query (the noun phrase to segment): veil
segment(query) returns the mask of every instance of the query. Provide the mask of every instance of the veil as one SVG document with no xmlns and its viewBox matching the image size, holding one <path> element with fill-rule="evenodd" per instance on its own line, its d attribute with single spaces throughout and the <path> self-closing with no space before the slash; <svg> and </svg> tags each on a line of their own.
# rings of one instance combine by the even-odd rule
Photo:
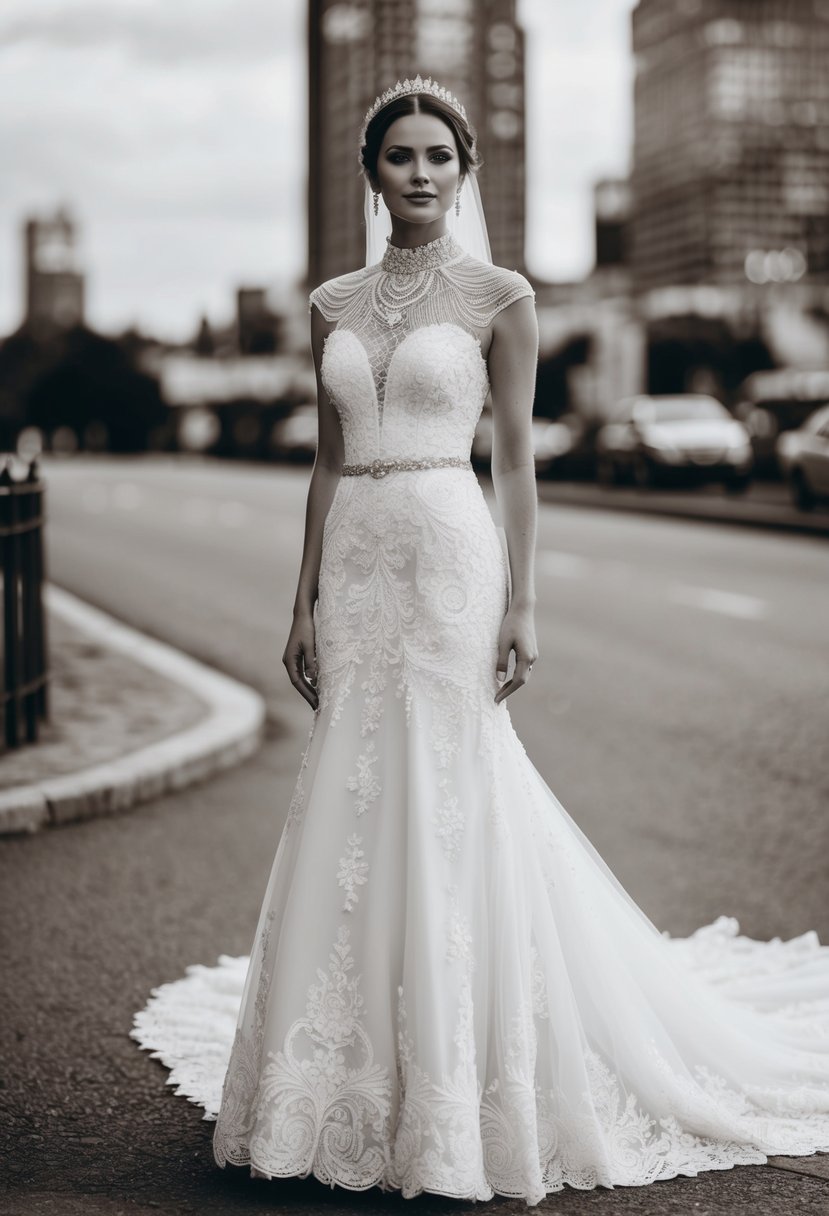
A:
<svg viewBox="0 0 829 1216">
<path fill-rule="evenodd" d="M 475 172 L 467 172 L 460 193 L 460 215 L 456 214 L 454 206 L 448 212 L 446 218 L 447 229 L 469 255 L 492 264 L 492 259 L 485 217 L 477 178 Z M 366 266 L 374 265 L 383 257 L 392 228 L 391 215 L 380 194 L 378 201 L 378 214 L 374 216 L 373 193 L 367 178 L 365 182 L 364 207 L 366 234 Z"/>
</svg>

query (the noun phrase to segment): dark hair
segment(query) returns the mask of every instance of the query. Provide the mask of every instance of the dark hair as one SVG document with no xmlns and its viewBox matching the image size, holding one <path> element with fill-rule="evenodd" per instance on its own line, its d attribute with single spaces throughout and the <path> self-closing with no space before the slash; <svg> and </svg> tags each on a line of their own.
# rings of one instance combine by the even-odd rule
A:
<svg viewBox="0 0 829 1216">
<path fill-rule="evenodd" d="M 370 181 L 372 176 L 377 180 L 377 168 L 380 150 L 385 134 L 393 122 L 401 116 L 419 113 L 430 113 L 443 120 L 454 134 L 463 178 L 469 173 L 476 173 L 484 162 L 477 151 L 477 137 L 474 128 L 459 115 L 449 104 L 429 93 L 403 94 L 394 99 L 375 114 L 367 126 L 364 143 L 360 147 L 358 159 L 363 173 Z"/>
</svg>

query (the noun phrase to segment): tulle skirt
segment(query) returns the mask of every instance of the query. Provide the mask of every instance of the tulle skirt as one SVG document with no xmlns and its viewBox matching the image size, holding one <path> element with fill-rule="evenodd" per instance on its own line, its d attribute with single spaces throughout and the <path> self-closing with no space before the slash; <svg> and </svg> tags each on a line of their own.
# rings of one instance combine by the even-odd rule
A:
<svg viewBox="0 0 829 1216">
<path fill-rule="evenodd" d="M 379 732 L 364 736 L 355 702 L 329 706 L 314 717 L 289 816 L 277 850 L 250 959 L 221 957 L 216 967 L 193 966 L 182 980 L 160 987 L 136 1018 L 135 1038 L 170 1069 L 170 1084 L 215 1119 L 214 1156 L 267 1177 L 309 1176 L 356 1191 L 377 1185 L 412 1197 L 424 1190 L 462 1199 L 520 1196 L 531 1206 L 561 1188 L 630 1185 L 829 1149 L 829 949 L 811 932 L 788 942 L 747 940 L 735 920 L 723 916 L 684 940 L 660 932 L 626 892 L 529 760 L 503 705 L 464 716 L 446 758 L 433 745 L 445 706 L 424 692 L 407 703 L 392 684 L 383 691 Z"/>
</svg>

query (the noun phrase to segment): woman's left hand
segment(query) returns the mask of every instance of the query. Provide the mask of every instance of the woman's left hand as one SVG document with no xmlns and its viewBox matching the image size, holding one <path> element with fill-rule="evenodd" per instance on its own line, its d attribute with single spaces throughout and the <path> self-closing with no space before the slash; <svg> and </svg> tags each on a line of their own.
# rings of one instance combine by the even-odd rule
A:
<svg viewBox="0 0 829 1216">
<path fill-rule="evenodd" d="M 507 684 L 503 682 L 495 697 L 495 702 L 499 703 L 517 689 L 525 684 L 532 666 L 538 657 L 533 608 L 516 605 L 511 605 L 504 618 L 499 635 L 497 670 L 496 674 L 499 681 L 505 680 L 511 651 L 515 652 L 515 667 L 512 677 Z"/>
</svg>

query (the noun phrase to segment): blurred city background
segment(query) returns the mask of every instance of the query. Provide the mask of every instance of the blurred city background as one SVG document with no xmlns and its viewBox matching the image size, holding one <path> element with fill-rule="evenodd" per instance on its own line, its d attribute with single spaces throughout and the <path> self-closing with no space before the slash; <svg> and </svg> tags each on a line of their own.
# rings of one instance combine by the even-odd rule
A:
<svg viewBox="0 0 829 1216">
<path fill-rule="evenodd" d="M 829 490 L 829 342 L 829 1 L 814 0 L 593 0 L 578 7 L 517 0 L 285 0 L 228 5 L 88 4 L 78 13 L 64 0 L 6 3 L 0 22 L 5 159 L 0 258 L 0 447 L 30 453 L 165 451 L 262 460 L 313 459 L 316 421 L 306 298 L 310 286 L 364 264 L 363 186 L 355 155 L 360 120 L 377 93 L 400 77 L 431 74 L 465 100 L 485 160 L 480 179 L 495 262 L 525 273 L 536 289 L 541 338 L 534 429 L 539 476 L 640 487 L 689 482 L 743 493 L 753 482 L 786 479 L 797 507 L 812 509 Z M 477 464 L 486 469 L 491 423 L 485 410 L 474 448 Z"/>
</svg>

